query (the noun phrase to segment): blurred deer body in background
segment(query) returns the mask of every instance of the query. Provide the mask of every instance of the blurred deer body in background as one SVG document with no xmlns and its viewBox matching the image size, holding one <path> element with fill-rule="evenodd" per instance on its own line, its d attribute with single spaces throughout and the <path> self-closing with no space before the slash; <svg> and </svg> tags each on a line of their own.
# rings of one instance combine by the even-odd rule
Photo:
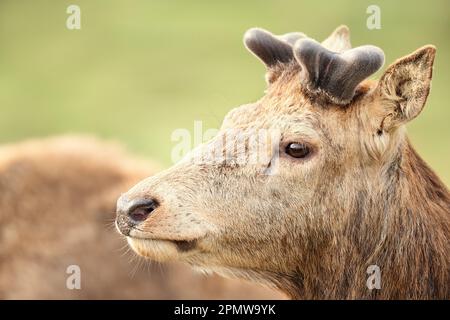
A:
<svg viewBox="0 0 450 320">
<path fill-rule="evenodd" d="M 186 267 L 175 264 L 153 265 L 144 266 L 129 261 L 130 257 L 125 255 L 123 239 L 112 230 L 116 198 L 125 190 L 142 178 L 156 172 L 155 166 L 130 156 L 115 145 L 87 137 L 66 136 L 19 143 L 0 147 L 0 299 L 179 299 L 220 298 L 283 298 L 278 294 L 253 285 L 235 281 L 230 282 L 219 278 L 210 279 L 194 273 Z M 65 283 L 70 276 L 66 271 L 70 265 L 79 266 L 81 273 L 81 289 L 69 290 Z"/>
<path fill-rule="evenodd" d="M 171 168 L 139 183 L 118 200 L 116 224 L 120 232 L 126 236 L 132 249 L 141 255 L 159 261 L 177 260 L 230 277 L 246 278 L 276 287 L 293 298 L 450 298 L 450 196 L 446 187 L 413 149 L 404 130 L 405 124 L 420 114 L 429 92 L 435 50 L 434 46 L 426 46 L 397 61 L 386 70 L 379 81 L 365 80 L 383 66 L 384 56 L 382 49 L 371 46 L 351 48 L 348 29 L 343 25 L 321 44 L 299 33 L 276 36 L 261 29 L 250 29 L 244 39 L 247 48 L 266 64 L 268 85 L 265 95 L 257 102 L 234 109 L 227 115 L 217 136 L 210 142 L 199 147 L 194 153 L 209 152 L 215 142 L 226 139 L 226 130 L 239 128 L 243 132 L 263 129 L 281 131 L 277 159 L 273 158 L 263 164 L 238 164 L 228 161 L 239 154 L 223 150 L 226 161 L 209 164 L 195 162 L 196 157 L 188 157 Z M 377 265 L 381 271 L 381 290 L 367 288 L 367 267 Z M 260 167 L 270 168 L 275 162 L 279 166 L 275 174 L 262 174 Z"/>
</svg>

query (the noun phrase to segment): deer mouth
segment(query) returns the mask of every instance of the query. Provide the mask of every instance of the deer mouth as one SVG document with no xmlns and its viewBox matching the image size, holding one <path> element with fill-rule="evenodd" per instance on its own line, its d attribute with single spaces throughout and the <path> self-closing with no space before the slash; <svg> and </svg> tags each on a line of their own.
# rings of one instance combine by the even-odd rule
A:
<svg viewBox="0 0 450 320">
<path fill-rule="evenodd" d="M 142 238 L 127 237 L 128 243 L 133 250 L 138 254 L 146 258 L 157 261 L 163 262 L 168 261 L 179 260 L 183 256 L 190 254 L 196 251 L 197 247 L 197 240 L 169 240 Z"/>
<path fill-rule="evenodd" d="M 194 250 L 197 246 L 197 240 L 172 240 L 172 241 L 177 247 L 180 252 L 188 252 Z"/>
</svg>

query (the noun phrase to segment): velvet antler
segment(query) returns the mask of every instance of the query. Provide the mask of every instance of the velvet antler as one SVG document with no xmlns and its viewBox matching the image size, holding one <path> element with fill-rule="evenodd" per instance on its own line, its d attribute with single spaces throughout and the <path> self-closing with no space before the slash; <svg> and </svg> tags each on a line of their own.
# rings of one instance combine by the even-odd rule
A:
<svg viewBox="0 0 450 320">
<path fill-rule="evenodd" d="M 244 36 L 244 45 L 254 54 L 269 68 L 274 66 L 278 63 L 286 63 L 294 59 L 293 50 L 292 46 L 294 45 L 297 40 L 307 37 L 303 33 L 297 32 L 293 32 L 278 36 L 274 35 L 268 31 L 258 28 L 252 28 L 247 31 Z"/>
<path fill-rule="evenodd" d="M 288 63 L 296 59 L 301 67 L 301 80 L 304 89 L 312 93 L 323 93 L 334 103 L 344 105 L 351 101 L 359 83 L 377 71 L 384 64 L 384 54 L 382 50 L 373 46 L 364 46 L 351 49 L 349 30 L 345 25 L 339 27 L 321 44 L 306 37 L 303 33 L 293 32 L 281 36 L 277 36 L 265 30 L 257 28 L 252 28 L 245 33 L 244 40 L 246 47 L 262 61 L 270 71 L 277 65 Z"/>
<path fill-rule="evenodd" d="M 311 39 L 301 39 L 296 42 L 294 49 L 294 55 L 301 67 L 301 81 L 308 91 L 315 93 L 325 93 L 332 102 L 343 105 L 347 104 L 352 100 L 357 86 L 365 79 L 377 71 L 384 64 L 384 54 L 382 50 L 374 46 L 363 46 L 344 51 L 340 53 L 330 51 L 317 42 Z"/>
</svg>

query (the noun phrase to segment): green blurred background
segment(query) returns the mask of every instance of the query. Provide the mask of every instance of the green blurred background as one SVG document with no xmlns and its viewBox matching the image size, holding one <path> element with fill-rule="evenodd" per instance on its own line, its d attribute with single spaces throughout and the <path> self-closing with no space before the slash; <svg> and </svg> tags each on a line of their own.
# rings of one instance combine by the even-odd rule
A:
<svg viewBox="0 0 450 320">
<path fill-rule="evenodd" d="M 242 45 L 242 36 L 246 29 L 257 25 L 278 33 L 302 31 L 319 40 L 324 39 L 337 25 L 346 24 L 351 28 L 353 45 L 373 44 L 384 48 L 388 64 L 428 43 L 435 44 L 438 48 L 432 90 L 427 105 L 421 116 L 409 125 L 410 138 L 421 154 L 449 185 L 450 135 L 450 87 L 449 37 L 450 25 L 450 4 L 449 0 L 435 1 L 232 1 L 116 1 L 106 0 L 36 1 L 0 0 L 0 143 L 14 142 L 29 137 L 39 137 L 64 133 L 89 133 L 121 141 L 134 152 L 170 165 L 170 152 L 175 143 L 171 141 L 171 133 L 178 128 L 186 128 L 192 131 L 194 120 L 204 120 L 204 129 L 219 126 L 223 117 L 232 107 L 255 100 L 261 96 L 265 86 L 263 78 L 264 68 Z M 366 8 L 373 3 L 381 8 L 381 30 L 368 30 L 366 26 Z M 71 3 L 81 7 L 82 30 L 66 29 L 67 8 Z"/>
</svg>

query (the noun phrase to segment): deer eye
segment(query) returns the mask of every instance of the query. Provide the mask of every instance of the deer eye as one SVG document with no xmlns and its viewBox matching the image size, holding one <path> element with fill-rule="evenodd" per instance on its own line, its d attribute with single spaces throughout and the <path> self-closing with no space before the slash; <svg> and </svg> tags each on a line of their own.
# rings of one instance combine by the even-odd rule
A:
<svg viewBox="0 0 450 320">
<path fill-rule="evenodd" d="M 289 143 L 284 151 L 290 156 L 296 158 L 304 158 L 310 153 L 310 149 L 307 145 L 300 143 Z"/>
</svg>

